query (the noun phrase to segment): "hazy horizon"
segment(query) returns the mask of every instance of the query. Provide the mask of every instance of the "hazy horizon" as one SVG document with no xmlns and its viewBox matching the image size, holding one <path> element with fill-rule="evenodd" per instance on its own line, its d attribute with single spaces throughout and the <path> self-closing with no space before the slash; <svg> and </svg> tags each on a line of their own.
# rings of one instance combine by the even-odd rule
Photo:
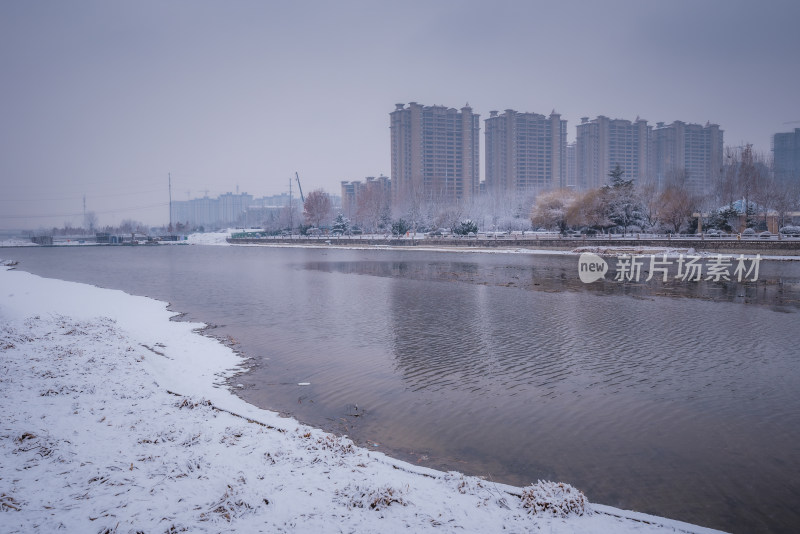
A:
<svg viewBox="0 0 800 534">
<path fill-rule="evenodd" d="M 724 132 L 726 146 L 752 143 L 757 150 L 769 153 L 772 134 L 800 128 L 800 70 L 797 65 L 799 4 L 786 0 L 759 3 L 725 0 L 657 2 L 642 1 L 494 3 L 452 0 L 433 3 L 197 1 L 107 3 L 100 1 L 0 2 L 0 66 L 4 75 L 0 103 L 0 228 L 33 229 L 82 223 L 83 196 L 102 226 L 132 219 L 153 225 L 169 222 L 167 176 L 171 172 L 173 200 L 239 191 L 259 197 L 288 192 L 288 182 L 298 171 L 305 192 L 321 187 L 338 195 L 340 181 L 390 174 L 389 114 L 399 102 L 460 107 L 468 102 L 483 121 L 491 110 L 513 109 L 548 115 L 553 109 L 567 119 L 571 141 L 581 117 L 642 118 L 655 122 L 717 123 Z"/>
</svg>

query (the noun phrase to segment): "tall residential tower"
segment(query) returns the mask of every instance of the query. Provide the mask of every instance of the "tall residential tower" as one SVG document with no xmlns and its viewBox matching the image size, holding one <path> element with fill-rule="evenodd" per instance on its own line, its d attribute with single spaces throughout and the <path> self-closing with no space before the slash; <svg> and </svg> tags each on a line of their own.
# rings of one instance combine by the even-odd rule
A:
<svg viewBox="0 0 800 534">
<path fill-rule="evenodd" d="M 509 109 L 500 116 L 497 111 L 491 111 L 489 118 L 485 120 L 486 178 L 486 188 L 489 193 L 510 192 L 514 193 L 537 192 L 566 187 L 566 151 L 567 121 L 561 119 L 559 114 L 552 112 L 549 117 L 534 113 L 522 113 Z"/>
<path fill-rule="evenodd" d="M 720 178 L 723 159 L 723 132 L 718 125 L 708 123 L 704 126 L 697 124 L 688 124 L 681 121 L 675 121 L 669 125 L 659 122 L 652 133 L 652 161 L 651 178 L 659 188 L 663 188 L 672 177 L 679 173 L 683 174 L 680 183 L 693 193 L 700 194 L 707 193 Z"/>
<path fill-rule="evenodd" d="M 402 208 L 412 201 L 439 200 L 450 202 L 460 200 L 469 200 L 479 192 L 480 171 L 479 134 L 480 128 L 479 115 L 472 112 L 468 104 L 459 110 L 442 106 L 424 106 L 412 101 L 407 107 L 403 104 L 397 104 L 395 110 L 390 113 L 391 145 L 391 184 L 393 205 Z"/>
<path fill-rule="evenodd" d="M 601 187 L 608 182 L 608 175 L 618 164 L 624 172 L 624 179 L 633 179 L 640 183 L 647 180 L 650 161 L 650 137 L 651 129 L 646 120 L 637 118 L 634 122 L 618 119 L 610 119 L 604 116 L 600 116 L 590 121 L 588 117 L 581 118 L 581 124 L 577 125 L 576 152 L 576 187 L 583 190 Z"/>
</svg>

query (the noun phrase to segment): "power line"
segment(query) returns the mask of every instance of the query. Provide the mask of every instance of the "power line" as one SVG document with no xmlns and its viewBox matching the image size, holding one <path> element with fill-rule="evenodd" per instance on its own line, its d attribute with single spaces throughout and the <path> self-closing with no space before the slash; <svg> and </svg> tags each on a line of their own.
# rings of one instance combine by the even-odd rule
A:
<svg viewBox="0 0 800 534">
<path fill-rule="evenodd" d="M 79 200 L 84 197 L 82 196 L 76 196 L 53 198 L 38 198 L 16 199 L 8 199 L 6 198 L 0 199 L 0 202 L 28 202 L 51 201 L 64 201 Z M 138 191 L 134 192 L 118 193 L 99 195 L 90 195 L 89 199 L 104 198 L 108 198 L 144 194 L 159 193 L 163 193 L 163 188 L 155 190 Z"/>
<path fill-rule="evenodd" d="M 71 213 L 69 214 L 59 214 L 37 215 L 0 215 L 0 219 L 6 219 L 49 218 L 74 217 L 78 217 L 82 215 L 81 213 Z M 170 204 L 164 201 L 163 203 L 116 209 L 113 210 L 97 211 L 93 212 L 98 215 L 113 214 L 124 212 L 168 206 Z"/>
<path fill-rule="evenodd" d="M 85 183 L 74 181 L 68 181 L 62 180 L 51 185 L 51 179 L 44 180 L 40 179 L 28 177 L 24 178 L 20 177 L 15 177 L 14 182 L 9 184 L 9 187 L 22 189 L 27 188 L 41 189 L 42 187 L 46 187 L 62 185 L 68 185 L 72 188 L 85 189 L 102 187 L 112 187 L 117 189 L 129 185 L 134 181 L 136 186 L 153 187 L 161 184 L 157 181 L 131 180 L 119 183 L 116 186 L 114 182 L 108 180 L 96 182 L 91 182 Z"/>
</svg>

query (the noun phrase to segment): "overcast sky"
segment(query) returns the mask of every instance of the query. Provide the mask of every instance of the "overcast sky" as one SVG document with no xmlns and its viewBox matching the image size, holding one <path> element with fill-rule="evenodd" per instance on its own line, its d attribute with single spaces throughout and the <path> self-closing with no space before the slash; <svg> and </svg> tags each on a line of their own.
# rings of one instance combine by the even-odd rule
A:
<svg viewBox="0 0 800 534">
<path fill-rule="evenodd" d="M 800 1 L 713 0 L 516 1 L 328 2 L 286 1 L 3 1 L 0 11 L 0 228 L 39 228 L 82 223 L 83 199 L 104 225 L 130 218 L 154 225 L 168 222 L 167 174 L 172 174 L 173 200 L 238 191 L 260 196 L 288 192 L 289 179 L 298 171 L 305 192 L 320 187 L 339 195 L 340 181 L 390 173 L 389 114 L 397 103 L 418 102 L 459 108 L 468 102 L 484 120 L 491 110 L 511 109 L 548 114 L 554 109 L 568 120 L 570 141 L 582 116 L 673 122 L 718 123 L 724 131 L 726 145 L 753 143 L 758 150 L 769 151 L 772 134 L 800 127 Z"/>
</svg>

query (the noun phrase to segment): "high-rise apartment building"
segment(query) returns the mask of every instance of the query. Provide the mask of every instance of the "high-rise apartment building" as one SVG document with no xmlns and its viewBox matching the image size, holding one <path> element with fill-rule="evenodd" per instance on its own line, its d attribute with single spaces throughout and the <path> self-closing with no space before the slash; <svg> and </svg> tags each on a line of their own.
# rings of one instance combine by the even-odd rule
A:
<svg viewBox="0 0 800 534">
<path fill-rule="evenodd" d="M 786 184 L 800 182 L 800 128 L 795 128 L 794 132 L 774 134 L 772 142 L 775 175 L 776 179 Z"/>
<path fill-rule="evenodd" d="M 508 109 L 500 116 L 497 111 L 491 111 L 489 118 L 485 120 L 486 180 L 486 188 L 489 193 L 513 192 L 517 193 L 542 191 L 566 187 L 567 183 L 566 176 L 567 167 L 566 152 L 567 121 L 561 119 L 559 114 L 552 112 L 549 117 L 534 113 L 523 113 Z"/>
<path fill-rule="evenodd" d="M 723 131 L 715 124 L 688 124 L 681 121 L 675 121 L 669 125 L 659 122 L 652 132 L 651 169 L 651 178 L 658 188 L 663 188 L 673 177 L 683 173 L 681 183 L 693 193 L 700 194 L 707 192 L 720 177 L 723 160 Z"/>
<path fill-rule="evenodd" d="M 581 118 L 581 124 L 577 125 L 576 152 L 576 188 L 581 189 L 598 188 L 608 183 L 608 174 L 618 166 L 624 171 L 623 178 L 635 180 L 640 183 L 647 179 L 650 160 L 650 137 L 651 129 L 646 120 L 637 118 L 634 122 L 620 119 L 610 119 L 604 116 L 600 116 L 590 121 L 588 117 Z"/>
<path fill-rule="evenodd" d="M 391 145 L 391 179 L 392 201 L 395 206 L 404 207 L 409 201 L 434 200 L 451 201 L 471 199 L 479 191 L 480 171 L 479 133 L 480 129 L 479 115 L 472 112 L 472 108 L 467 105 L 459 110 L 442 106 L 424 106 L 412 101 L 407 107 L 403 104 L 397 104 L 395 110 L 390 113 Z"/>
</svg>

